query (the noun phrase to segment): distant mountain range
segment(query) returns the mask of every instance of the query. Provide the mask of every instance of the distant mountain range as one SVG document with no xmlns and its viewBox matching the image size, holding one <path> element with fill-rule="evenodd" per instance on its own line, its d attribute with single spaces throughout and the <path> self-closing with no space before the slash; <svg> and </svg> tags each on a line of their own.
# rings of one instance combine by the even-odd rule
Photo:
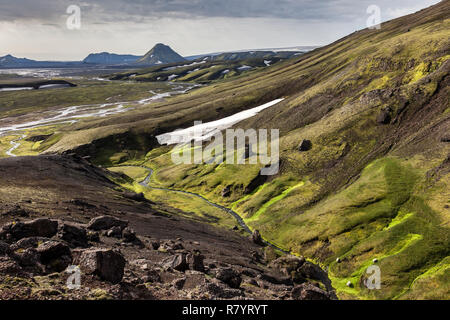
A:
<svg viewBox="0 0 450 320">
<path fill-rule="evenodd" d="M 68 62 L 46 61 L 37 61 L 24 58 L 18 58 L 11 55 L 7 55 L 0 58 L 0 68 L 63 68 L 79 66 L 82 62 Z"/>
<path fill-rule="evenodd" d="M 101 52 L 103 53 L 93 53 L 88 55 L 83 61 L 84 63 L 95 64 L 103 64 L 107 65 L 114 64 L 127 64 L 135 62 L 138 60 L 142 58 L 142 56 L 130 55 L 123 55 L 105 52 Z"/>
<path fill-rule="evenodd" d="M 316 47 L 297 47 L 289 48 L 269 49 L 229 52 L 222 52 L 183 57 L 177 53 L 170 47 L 159 42 L 148 52 L 143 56 L 124 54 L 117 54 L 105 52 L 89 54 L 86 58 L 81 61 L 69 61 L 65 62 L 57 61 L 39 61 L 23 58 L 18 58 L 11 55 L 0 57 L 0 68 L 61 68 L 72 67 L 117 65 L 132 66 L 149 66 L 163 64 L 168 64 L 207 58 L 207 60 L 214 61 L 227 60 L 238 60 L 255 58 L 268 57 L 275 55 L 288 58 L 298 53 L 302 53 L 313 49 Z"/>
</svg>

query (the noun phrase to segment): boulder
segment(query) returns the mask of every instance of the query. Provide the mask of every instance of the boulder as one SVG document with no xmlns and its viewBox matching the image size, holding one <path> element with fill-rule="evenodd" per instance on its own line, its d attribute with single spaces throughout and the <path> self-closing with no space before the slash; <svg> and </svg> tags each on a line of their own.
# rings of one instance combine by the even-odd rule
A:
<svg viewBox="0 0 450 320">
<path fill-rule="evenodd" d="M 71 251 L 68 245 L 62 242 L 58 241 L 48 241 L 38 246 L 36 250 L 40 257 L 41 263 L 45 265 L 47 272 L 61 272 L 65 270 L 69 266 L 72 261 Z"/>
<path fill-rule="evenodd" d="M 172 240 L 169 240 L 164 242 L 160 245 L 160 249 L 162 249 L 166 251 L 173 252 L 171 251 L 183 250 L 184 248 L 183 244 L 179 241 L 176 242 Z"/>
<path fill-rule="evenodd" d="M 36 248 L 41 244 L 50 240 L 49 238 L 39 237 L 31 237 L 27 238 L 24 238 L 11 245 L 10 247 L 12 251 L 16 251 L 20 249 L 24 250 L 30 248 Z"/>
<path fill-rule="evenodd" d="M 186 259 L 186 255 L 184 254 L 177 254 L 175 255 L 170 257 L 163 260 L 162 265 L 163 267 L 167 269 L 171 268 L 178 271 L 183 272 L 189 269 L 189 266 Z"/>
<path fill-rule="evenodd" d="M 122 195 L 126 198 L 136 201 L 141 202 L 146 200 L 144 193 L 143 193 L 126 192 Z"/>
<path fill-rule="evenodd" d="M 121 238 L 122 236 L 122 231 L 121 227 L 118 226 L 114 226 L 106 232 L 106 236 L 109 237 Z"/>
<path fill-rule="evenodd" d="M 6 255 L 10 254 L 11 250 L 9 244 L 5 243 L 7 242 L 0 241 L 0 256 Z"/>
<path fill-rule="evenodd" d="M 0 237 L 9 239 L 15 241 L 28 237 L 45 237 L 49 238 L 53 236 L 57 233 L 58 222 L 56 221 L 45 218 L 41 218 L 30 221 L 24 222 L 14 222 L 3 226 L 2 231 L 0 233 Z"/>
<path fill-rule="evenodd" d="M 324 271 L 318 266 L 312 263 L 307 261 L 297 270 L 300 275 L 305 278 L 310 279 L 321 280 L 323 277 Z"/>
<path fill-rule="evenodd" d="M 102 279 L 110 282 L 114 284 L 120 283 L 123 277 L 126 261 L 121 253 L 108 249 L 88 249 L 86 250 L 78 251 L 74 252 L 74 264 L 79 265 L 82 272 L 99 276 Z"/>
<path fill-rule="evenodd" d="M 35 248 L 26 248 L 28 249 L 21 250 L 14 252 L 11 256 L 23 267 L 38 267 L 34 270 L 40 272 L 44 270 L 44 268 L 41 264 L 40 262 L 40 258 L 39 254 Z"/>
<path fill-rule="evenodd" d="M 122 238 L 123 238 L 125 242 L 133 242 L 137 240 L 136 234 L 134 230 L 128 227 L 126 227 L 122 232 Z"/>
<path fill-rule="evenodd" d="M 36 250 L 40 255 L 41 259 L 42 262 L 45 263 L 54 259 L 62 256 L 65 255 L 71 256 L 71 252 L 69 246 L 64 243 L 60 241 L 50 240 L 38 246 Z"/>
<path fill-rule="evenodd" d="M 86 236 L 87 236 L 88 241 L 95 242 L 100 242 L 100 236 L 98 232 L 94 231 L 88 231 Z"/>
<path fill-rule="evenodd" d="M 201 285 L 199 286 L 200 292 L 206 293 L 208 294 L 210 299 L 230 299 L 242 296 L 242 292 L 240 290 L 236 289 L 231 289 L 227 287 L 222 283 L 218 281 L 213 279 L 211 282 L 207 281 Z"/>
<path fill-rule="evenodd" d="M 304 139 L 300 142 L 300 143 L 298 147 L 298 151 L 303 152 L 305 152 L 311 150 L 312 146 L 312 142 L 310 140 Z"/>
<path fill-rule="evenodd" d="M 239 273 L 235 270 L 231 268 L 219 268 L 217 269 L 215 277 L 219 280 L 225 283 L 231 287 L 232 288 L 238 289 L 239 288 L 242 281 L 242 279 Z"/>
<path fill-rule="evenodd" d="M 155 240 L 151 242 L 151 248 L 152 246 L 153 250 L 157 250 L 159 249 L 161 244 L 160 243 L 159 241 Z"/>
<path fill-rule="evenodd" d="M 252 239 L 253 243 L 260 245 L 264 245 L 264 243 L 260 233 L 259 230 L 255 230 L 252 234 Z"/>
<path fill-rule="evenodd" d="M 143 278 L 143 281 L 146 283 L 151 282 L 149 283 L 154 283 L 161 282 L 161 277 L 158 271 L 153 269 L 151 270 L 149 270 Z"/>
<path fill-rule="evenodd" d="M 193 252 L 195 253 L 191 253 L 187 255 L 187 261 L 190 270 L 193 270 L 201 272 L 205 272 L 204 261 L 205 257 L 202 255 L 197 251 Z"/>
<path fill-rule="evenodd" d="M 88 240 L 87 236 L 86 229 L 80 225 L 71 223 L 60 223 L 58 229 L 58 234 L 57 234 L 59 238 L 65 241 L 74 247 L 88 247 Z"/>
<path fill-rule="evenodd" d="M 110 216 L 102 216 L 94 218 L 88 223 L 87 227 L 88 229 L 96 231 L 104 230 L 108 230 L 116 226 L 121 228 L 121 230 L 122 230 L 128 226 L 128 221 L 123 220 Z"/>
<path fill-rule="evenodd" d="M 257 277 L 258 280 L 262 280 L 268 282 L 272 284 L 283 285 L 292 285 L 292 281 L 291 277 L 277 274 L 273 274 L 263 273 L 264 274 L 259 274 Z"/>
<path fill-rule="evenodd" d="M 291 297 L 295 300 L 331 300 L 329 294 L 325 291 L 309 283 L 305 283 L 294 287 L 294 288 L 291 292 Z"/>
<path fill-rule="evenodd" d="M 287 276 L 292 276 L 293 272 L 297 271 L 305 262 L 305 259 L 302 257 L 298 257 L 291 255 L 287 255 L 279 258 L 271 262 L 269 265 L 272 268 L 279 271 L 283 274 Z"/>
</svg>

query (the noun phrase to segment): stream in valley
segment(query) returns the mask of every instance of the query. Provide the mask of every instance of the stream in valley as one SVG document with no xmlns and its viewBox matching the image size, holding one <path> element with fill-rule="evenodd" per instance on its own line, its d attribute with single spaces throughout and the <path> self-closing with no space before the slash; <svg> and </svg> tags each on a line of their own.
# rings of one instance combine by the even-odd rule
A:
<svg viewBox="0 0 450 320">
<path fill-rule="evenodd" d="M 0 136 L 11 135 L 17 135 L 19 137 L 10 141 L 11 147 L 5 152 L 7 156 L 16 157 L 14 151 L 21 146 L 20 141 L 26 138 L 25 130 L 51 125 L 64 124 L 64 123 L 73 124 L 83 118 L 104 117 L 120 113 L 126 112 L 133 109 L 133 107 L 124 107 L 124 105 L 141 105 L 173 96 L 183 94 L 193 89 L 196 85 L 177 85 L 172 91 L 157 93 L 151 90 L 152 96 L 138 101 L 109 103 L 66 107 L 55 111 L 47 111 L 39 114 L 40 119 L 31 121 L 2 126 L 3 123 L 12 121 L 8 118 L 0 120 Z M 265 104 L 237 113 L 232 116 L 202 124 L 202 125 L 163 134 L 157 137 L 161 145 L 181 142 L 186 136 L 190 136 L 194 132 L 202 132 L 201 136 L 195 138 L 202 140 L 207 138 L 219 131 L 226 129 L 243 120 L 253 116 L 265 109 L 274 106 L 284 99 L 277 99 Z M 148 170 L 148 175 L 144 180 L 139 182 L 141 186 L 152 189 L 185 194 L 199 198 L 214 207 L 221 210 L 234 217 L 237 222 L 247 233 L 252 234 L 251 230 L 239 214 L 231 209 L 215 203 L 198 194 L 182 190 L 177 190 L 160 187 L 150 186 L 149 184 L 153 173 L 153 169 L 143 166 L 137 166 Z M 283 249 L 269 242 L 263 240 L 264 243 L 272 247 L 285 253 L 290 253 Z"/>
</svg>

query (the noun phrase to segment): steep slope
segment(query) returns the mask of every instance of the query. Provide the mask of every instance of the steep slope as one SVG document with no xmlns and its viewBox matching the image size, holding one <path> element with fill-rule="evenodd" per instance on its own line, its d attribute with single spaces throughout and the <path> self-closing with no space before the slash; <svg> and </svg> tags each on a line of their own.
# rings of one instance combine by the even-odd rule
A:
<svg viewBox="0 0 450 320">
<path fill-rule="evenodd" d="M 186 95 L 133 112 L 98 121 L 82 123 L 58 135 L 47 152 L 62 152 L 72 149 L 84 155 L 92 155 L 95 162 L 111 166 L 111 157 L 118 153 L 126 154 L 125 160 L 132 160 L 155 169 L 154 182 L 161 186 L 198 193 L 214 202 L 232 208 L 240 214 L 251 228 L 260 230 L 264 238 L 286 249 L 309 257 L 327 266 L 341 298 L 449 298 L 448 275 L 450 247 L 449 221 L 450 145 L 449 77 L 450 65 L 450 0 L 412 14 L 383 24 L 380 30 L 361 30 L 327 46 L 261 71 L 208 87 L 198 89 Z M 172 165 L 168 148 L 156 148 L 151 139 L 156 135 L 180 127 L 191 126 L 194 120 L 214 120 L 281 97 L 286 98 L 283 102 L 238 125 L 244 128 L 280 128 L 281 172 L 259 186 L 254 184 L 261 166 L 205 165 Z M 375 260 L 381 271 L 381 290 L 369 290 L 364 285 L 367 267 Z M 298 145 L 304 138 L 312 141 L 312 150 L 299 152 Z M 138 150 L 140 155 L 152 149 L 157 149 L 143 157 L 133 158 Z M 230 190 L 230 197 L 221 197 L 225 187 Z"/>
<path fill-rule="evenodd" d="M 304 55 L 295 63 L 258 79 L 288 79 L 293 92 L 284 103 L 240 124 L 243 128 L 279 128 L 281 132 L 281 173 L 250 193 L 246 192 L 258 171 L 237 166 L 221 166 L 211 169 L 198 166 L 181 166 L 167 165 L 169 156 L 148 161 L 151 167 L 158 168 L 156 179 L 173 188 L 190 190 L 234 208 L 252 228 L 259 229 L 267 239 L 295 252 L 306 255 L 328 266 L 341 297 L 388 298 L 446 298 L 450 296 L 447 279 L 450 238 L 449 185 L 450 173 L 448 134 L 450 126 L 449 101 L 449 0 L 415 14 L 383 24 L 381 31 L 363 30 L 326 47 Z M 367 270 L 374 258 L 381 270 L 382 290 L 368 290 L 363 284 Z M 297 147 L 304 138 L 312 141 L 312 150 L 305 152 L 298 151 Z M 231 198 L 222 198 L 221 192 L 226 186 L 232 190 Z"/>
<path fill-rule="evenodd" d="M 161 43 L 158 43 L 148 52 L 140 59 L 135 63 L 140 64 L 147 65 L 166 64 L 178 62 L 187 61 L 183 57 L 178 54 L 168 46 Z"/>
<path fill-rule="evenodd" d="M 229 299 L 233 298 L 272 299 L 286 299 L 299 297 L 302 292 L 329 299 L 335 296 L 332 291 L 319 290 L 318 286 L 324 287 L 330 282 L 318 278 L 315 274 L 326 275 L 319 267 L 298 258 L 290 257 L 290 261 L 303 266 L 298 272 L 302 275 L 309 275 L 307 284 L 305 278 L 292 279 L 264 257 L 264 248 L 234 231 L 181 217 L 177 209 L 147 201 L 138 195 L 127 192 L 111 181 L 127 181 L 126 177 L 95 167 L 86 160 L 73 155 L 55 156 L 20 157 L 0 160 L 0 271 L 0 299 L 134 299 Z M 67 290 L 66 283 L 69 275 L 65 268 L 72 263 L 79 265 L 83 272 L 80 280 L 83 290 Z M 98 257 L 105 265 L 90 262 L 95 271 L 83 269 L 83 261 L 76 257 L 84 252 L 100 254 L 108 249 L 108 258 Z M 121 231 L 112 236 L 107 230 L 113 225 Z M 295 283 L 301 283 L 303 290 L 293 290 Z M 272 260 L 279 256 L 272 252 Z M 185 260 L 184 264 L 177 262 L 181 258 Z M 258 278 L 258 286 L 250 284 L 255 283 Z"/>
</svg>

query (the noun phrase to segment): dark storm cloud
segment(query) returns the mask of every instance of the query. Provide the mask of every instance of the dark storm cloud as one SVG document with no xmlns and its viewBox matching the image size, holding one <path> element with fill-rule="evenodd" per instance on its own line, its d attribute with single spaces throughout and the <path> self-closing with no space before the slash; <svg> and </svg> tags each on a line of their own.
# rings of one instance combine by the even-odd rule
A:
<svg viewBox="0 0 450 320">
<path fill-rule="evenodd" d="M 327 21 L 343 21 L 359 17 L 365 13 L 365 8 L 371 4 L 377 4 L 382 7 L 391 5 L 392 1 L 384 0 L 269 0 L 98 0 L 86 1 L 64 0 L 18 0 L 12 1 L 0 0 L 0 21 L 9 21 L 29 19 L 43 20 L 47 22 L 58 19 L 64 16 L 67 7 L 73 3 L 82 7 L 82 12 L 89 21 L 97 22 L 106 21 L 121 21 L 131 19 L 136 22 L 154 18 L 167 17 L 191 18 L 200 17 L 223 17 L 252 18 L 256 17 Z M 411 0 L 399 0 L 394 3 L 398 6 L 411 4 Z"/>
</svg>

